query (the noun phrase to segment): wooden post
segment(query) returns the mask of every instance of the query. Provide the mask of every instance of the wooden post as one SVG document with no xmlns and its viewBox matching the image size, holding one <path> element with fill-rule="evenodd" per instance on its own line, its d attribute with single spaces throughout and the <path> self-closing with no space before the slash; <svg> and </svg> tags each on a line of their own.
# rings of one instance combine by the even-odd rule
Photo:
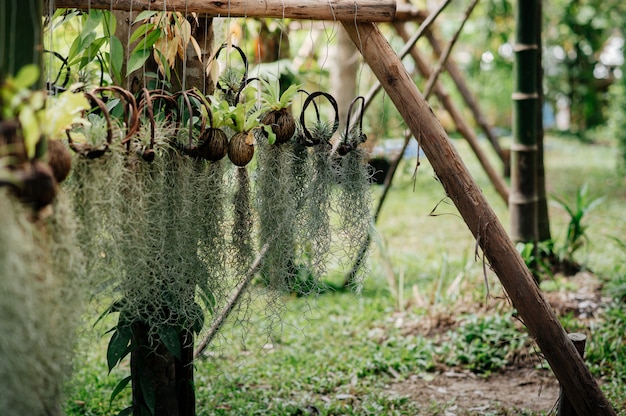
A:
<svg viewBox="0 0 626 416">
<path fill-rule="evenodd" d="M 559 403 L 557 412 L 557 416 L 583 416 L 578 414 L 575 409 L 570 402 L 561 387 L 559 397 Z M 572 341 L 577 351 L 581 358 L 584 358 L 584 353 L 586 341 L 586 335 L 579 333 L 572 333 L 568 334 L 568 338 Z"/>
<path fill-rule="evenodd" d="M 398 57 L 375 25 L 371 23 L 342 22 L 344 27 L 391 99 L 420 144 L 443 186 L 448 196 L 452 199 L 483 252 L 531 334 L 534 338 L 574 407 L 582 414 L 599 416 L 616 414 L 600 389 L 559 322 L 557 317 L 539 290 L 532 276 L 498 218 L 471 176 L 454 147 L 450 143 L 445 131 L 415 85 Z"/>
<path fill-rule="evenodd" d="M 496 171 L 483 151 L 478 142 L 478 138 L 450 97 L 446 89 L 440 82 L 436 82 L 434 86 L 434 92 L 441 103 L 452 118 L 458 130 L 464 137 L 469 144 L 496 190 L 507 205 L 508 203 L 509 191 L 508 187 L 502 178 Z M 427 79 L 431 76 L 429 67 L 425 60 L 415 46 L 410 53 L 420 73 Z M 394 26 L 402 39 L 406 42 L 409 37 L 408 33 L 403 23 L 395 23 Z"/>
<path fill-rule="evenodd" d="M 496 152 L 505 165 L 508 163 L 506 154 L 499 144 L 498 139 L 493 133 L 474 96 L 467 85 L 461 71 L 454 61 L 449 59 L 446 63 L 446 69 L 456 86 L 463 99 L 472 113 L 476 122 L 490 142 Z M 432 30 L 427 30 L 426 36 L 436 56 L 440 56 L 443 52 L 443 48 L 438 40 Z"/>
<path fill-rule="evenodd" d="M 187 13 L 195 12 L 217 17 L 283 18 L 313 20 L 346 21 L 366 21 L 389 22 L 394 20 L 396 12 L 396 0 L 238 0 L 218 1 L 212 0 L 55 0 L 55 7 L 62 8 L 98 9 L 131 11 L 154 10 L 183 11 Z"/>
</svg>

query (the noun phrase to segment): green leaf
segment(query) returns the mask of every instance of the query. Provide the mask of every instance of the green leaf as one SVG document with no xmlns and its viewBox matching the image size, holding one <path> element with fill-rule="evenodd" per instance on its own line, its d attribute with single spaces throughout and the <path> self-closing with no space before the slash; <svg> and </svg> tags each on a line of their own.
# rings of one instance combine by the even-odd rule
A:
<svg viewBox="0 0 626 416">
<path fill-rule="evenodd" d="M 160 39 L 162 33 L 160 29 L 158 29 L 148 33 L 147 36 L 139 41 L 131 53 L 131 55 L 139 51 L 144 50 L 148 50 L 152 49 L 153 45 Z"/>
<path fill-rule="evenodd" d="M 107 361 L 109 372 L 110 373 L 120 360 L 124 358 L 130 351 L 130 343 L 132 335 L 131 327 L 127 326 L 118 326 L 117 329 L 111 337 L 107 350 Z"/>
<path fill-rule="evenodd" d="M 67 90 L 55 97 L 48 100 L 48 103 L 39 121 L 42 127 L 42 133 L 52 139 L 56 139 L 63 135 L 64 132 L 74 124 L 86 124 L 86 120 L 82 119 L 82 112 L 90 108 L 89 102 L 82 92 L 76 93 L 70 90 Z"/>
<path fill-rule="evenodd" d="M 29 88 L 36 84 L 39 78 L 40 72 L 39 67 L 35 64 L 30 64 L 24 66 L 20 69 L 16 75 L 13 80 L 13 84 L 15 89 L 22 89 Z"/>
<path fill-rule="evenodd" d="M 143 67 L 143 66 L 150 55 L 151 51 L 147 49 L 144 49 L 139 51 L 135 52 L 130 56 L 127 67 L 127 71 L 129 74 Z"/>
<path fill-rule="evenodd" d="M 89 46 L 85 51 L 81 60 L 80 61 L 79 68 L 83 68 L 94 60 L 94 59 L 100 51 L 101 48 L 108 39 L 104 37 L 100 37 L 102 38 L 95 39 Z"/>
<path fill-rule="evenodd" d="M 146 35 L 149 32 L 156 27 L 156 25 L 152 23 L 147 23 L 140 25 L 133 33 L 128 41 L 131 43 Z"/>
<path fill-rule="evenodd" d="M 96 33 L 90 32 L 84 39 L 79 37 L 74 41 L 78 41 L 78 43 L 73 51 L 70 51 L 70 55 L 73 55 L 73 58 L 68 58 L 69 65 L 73 65 L 83 56 L 85 52 L 89 47 L 96 39 Z M 73 43 L 72 47 L 73 49 L 75 45 Z"/>
<path fill-rule="evenodd" d="M 181 346 L 180 342 L 179 333 L 175 327 L 169 326 L 158 331 L 158 334 L 162 343 L 165 345 L 169 352 L 177 358 L 181 360 Z"/>
<path fill-rule="evenodd" d="M 95 29 L 99 26 L 102 21 L 103 16 L 101 12 L 97 10 L 91 10 L 88 15 L 87 21 L 83 24 L 83 27 L 80 34 L 80 38 L 83 40 L 89 35 L 93 33 Z"/>
<path fill-rule="evenodd" d="M 134 18 L 133 24 L 138 22 L 144 20 L 148 19 L 158 13 L 158 11 L 154 10 L 145 10 L 138 14 L 135 19 Z"/>
<path fill-rule="evenodd" d="M 114 77 L 120 84 L 122 80 L 122 70 L 124 55 L 123 50 L 123 46 L 120 40 L 117 37 L 113 36 L 110 39 L 110 67 Z"/>
<path fill-rule="evenodd" d="M 110 396 L 110 404 L 108 405 L 111 405 L 114 400 L 126 387 L 131 380 L 133 376 L 127 376 L 118 382 Z"/>
<path fill-rule="evenodd" d="M 82 43 L 82 38 L 80 37 L 76 37 L 72 43 L 69 50 L 67 58 L 69 63 L 75 61 L 80 52 L 81 47 Z"/>
<path fill-rule="evenodd" d="M 276 135 L 270 125 L 266 125 L 262 124 L 261 126 L 268 136 L 268 142 L 270 145 L 275 143 L 276 139 Z"/>
<path fill-rule="evenodd" d="M 31 159 L 35 156 L 36 146 L 40 139 L 41 133 L 35 112 L 29 105 L 23 107 L 19 113 L 18 118 L 22 127 L 22 131 L 24 138 L 24 145 L 26 149 L 28 158 Z"/>
<path fill-rule="evenodd" d="M 111 11 L 107 10 L 103 10 L 103 32 L 105 37 L 108 38 L 114 36 L 116 29 L 116 17 Z"/>
</svg>

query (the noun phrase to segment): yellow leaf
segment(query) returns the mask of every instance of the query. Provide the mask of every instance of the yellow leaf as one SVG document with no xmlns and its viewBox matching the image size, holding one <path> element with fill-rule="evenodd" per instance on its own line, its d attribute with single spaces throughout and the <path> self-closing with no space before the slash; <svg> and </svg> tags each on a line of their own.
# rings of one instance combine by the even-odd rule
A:
<svg viewBox="0 0 626 416">
<path fill-rule="evenodd" d="M 190 40 L 200 62 L 201 64 L 202 62 L 202 52 L 199 45 L 194 37 L 192 36 L 190 39 Z"/>
<path fill-rule="evenodd" d="M 90 108 L 89 102 L 83 93 L 75 93 L 70 90 L 67 90 L 55 97 L 51 97 L 46 108 L 40 116 L 40 120 L 42 127 L 42 133 L 51 139 L 58 139 L 68 129 L 75 124 L 86 124 L 87 122 L 82 116 L 82 112 Z"/>
<path fill-rule="evenodd" d="M 35 155 L 36 147 L 41 135 L 40 127 L 35 112 L 31 106 L 24 106 L 21 110 L 18 116 L 22 130 L 22 133 L 24 137 L 24 145 L 29 159 L 32 159 Z"/>
</svg>

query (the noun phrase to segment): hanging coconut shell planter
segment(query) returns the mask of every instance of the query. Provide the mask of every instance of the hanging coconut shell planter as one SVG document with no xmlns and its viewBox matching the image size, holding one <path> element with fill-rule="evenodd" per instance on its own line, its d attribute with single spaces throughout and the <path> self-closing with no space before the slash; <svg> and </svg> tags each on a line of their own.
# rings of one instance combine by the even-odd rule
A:
<svg viewBox="0 0 626 416">
<path fill-rule="evenodd" d="M 261 94 L 261 104 L 263 108 L 267 110 L 261 120 L 261 124 L 265 126 L 264 130 L 264 134 L 271 143 L 282 144 L 289 142 L 293 136 L 296 130 L 296 121 L 289 109 L 290 104 L 297 94 L 301 91 L 296 84 L 292 85 L 282 92 L 280 90 L 280 84 L 278 79 L 272 80 L 272 82 L 261 79 L 260 81 L 263 87 Z"/>
<path fill-rule="evenodd" d="M 341 157 L 340 162 L 338 180 L 340 187 L 338 202 L 338 209 L 340 218 L 339 235 L 343 253 L 342 257 L 348 263 L 358 255 L 362 262 L 366 254 L 359 252 L 365 240 L 369 237 L 371 218 L 371 201 L 370 180 L 372 176 L 371 169 L 367 163 L 367 155 L 365 149 L 359 146 L 366 141 L 366 136 L 363 132 L 362 126 L 364 103 L 364 98 L 360 96 L 352 101 L 347 116 L 346 129 L 341 138 L 336 151 Z M 359 102 L 361 105 L 357 126 L 350 127 L 350 121 L 353 110 Z M 351 274 L 346 286 L 357 287 L 363 271 L 361 275 Z M 351 267 L 346 263 L 346 267 Z"/>
</svg>

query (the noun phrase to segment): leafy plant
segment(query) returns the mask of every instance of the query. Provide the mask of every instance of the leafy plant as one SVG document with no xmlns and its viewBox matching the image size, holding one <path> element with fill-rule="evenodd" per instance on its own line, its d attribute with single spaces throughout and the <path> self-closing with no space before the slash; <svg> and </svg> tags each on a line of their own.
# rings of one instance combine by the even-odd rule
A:
<svg viewBox="0 0 626 416">
<path fill-rule="evenodd" d="M 299 86 L 294 84 L 289 87 L 281 94 L 279 80 L 275 79 L 271 82 L 264 79 L 260 79 L 263 86 L 261 97 L 262 108 L 267 110 L 261 121 L 262 124 L 269 127 L 264 128 L 270 144 L 282 144 L 288 142 L 294 134 L 296 130 L 296 122 L 293 116 L 288 110 L 289 105 L 299 91 Z"/>
<path fill-rule="evenodd" d="M 15 77 L 7 77 L 4 84 L 0 86 L 0 96 L 1 114 L 0 119 L 4 120 L 15 119 L 19 120 L 27 157 L 31 159 L 35 157 L 36 147 L 42 136 L 51 139 L 57 139 L 73 124 L 87 124 L 86 120 L 79 114 L 90 107 L 88 101 L 82 93 L 76 93 L 70 90 L 65 91 L 58 95 L 47 98 L 45 91 L 34 91 L 30 89 L 39 78 L 40 72 L 39 68 L 33 64 L 21 68 Z"/>
<path fill-rule="evenodd" d="M 528 341 L 528 336 L 519 332 L 514 326 L 510 317 L 496 315 L 482 317 L 474 316 L 470 318 L 454 331 L 448 333 L 451 338 L 451 345 L 443 349 L 445 361 L 448 365 L 459 365 L 472 371 L 478 373 L 486 374 L 503 368 L 517 355 L 524 350 Z"/>
<path fill-rule="evenodd" d="M 582 247 L 587 239 L 587 233 L 586 235 L 587 226 L 582 223 L 585 216 L 595 209 L 604 201 L 604 197 L 590 199 L 588 193 L 588 186 L 585 184 L 577 190 L 576 197 L 573 202 L 569 201 L 562 197 L 558 196 L 554 196 L 555 202 L 568 213 L 570 217 L 565 238 L 563 245 L 556 250 L 560 260 L 566 259 L 572 262 L 574 253 Z"/>
</svg>

